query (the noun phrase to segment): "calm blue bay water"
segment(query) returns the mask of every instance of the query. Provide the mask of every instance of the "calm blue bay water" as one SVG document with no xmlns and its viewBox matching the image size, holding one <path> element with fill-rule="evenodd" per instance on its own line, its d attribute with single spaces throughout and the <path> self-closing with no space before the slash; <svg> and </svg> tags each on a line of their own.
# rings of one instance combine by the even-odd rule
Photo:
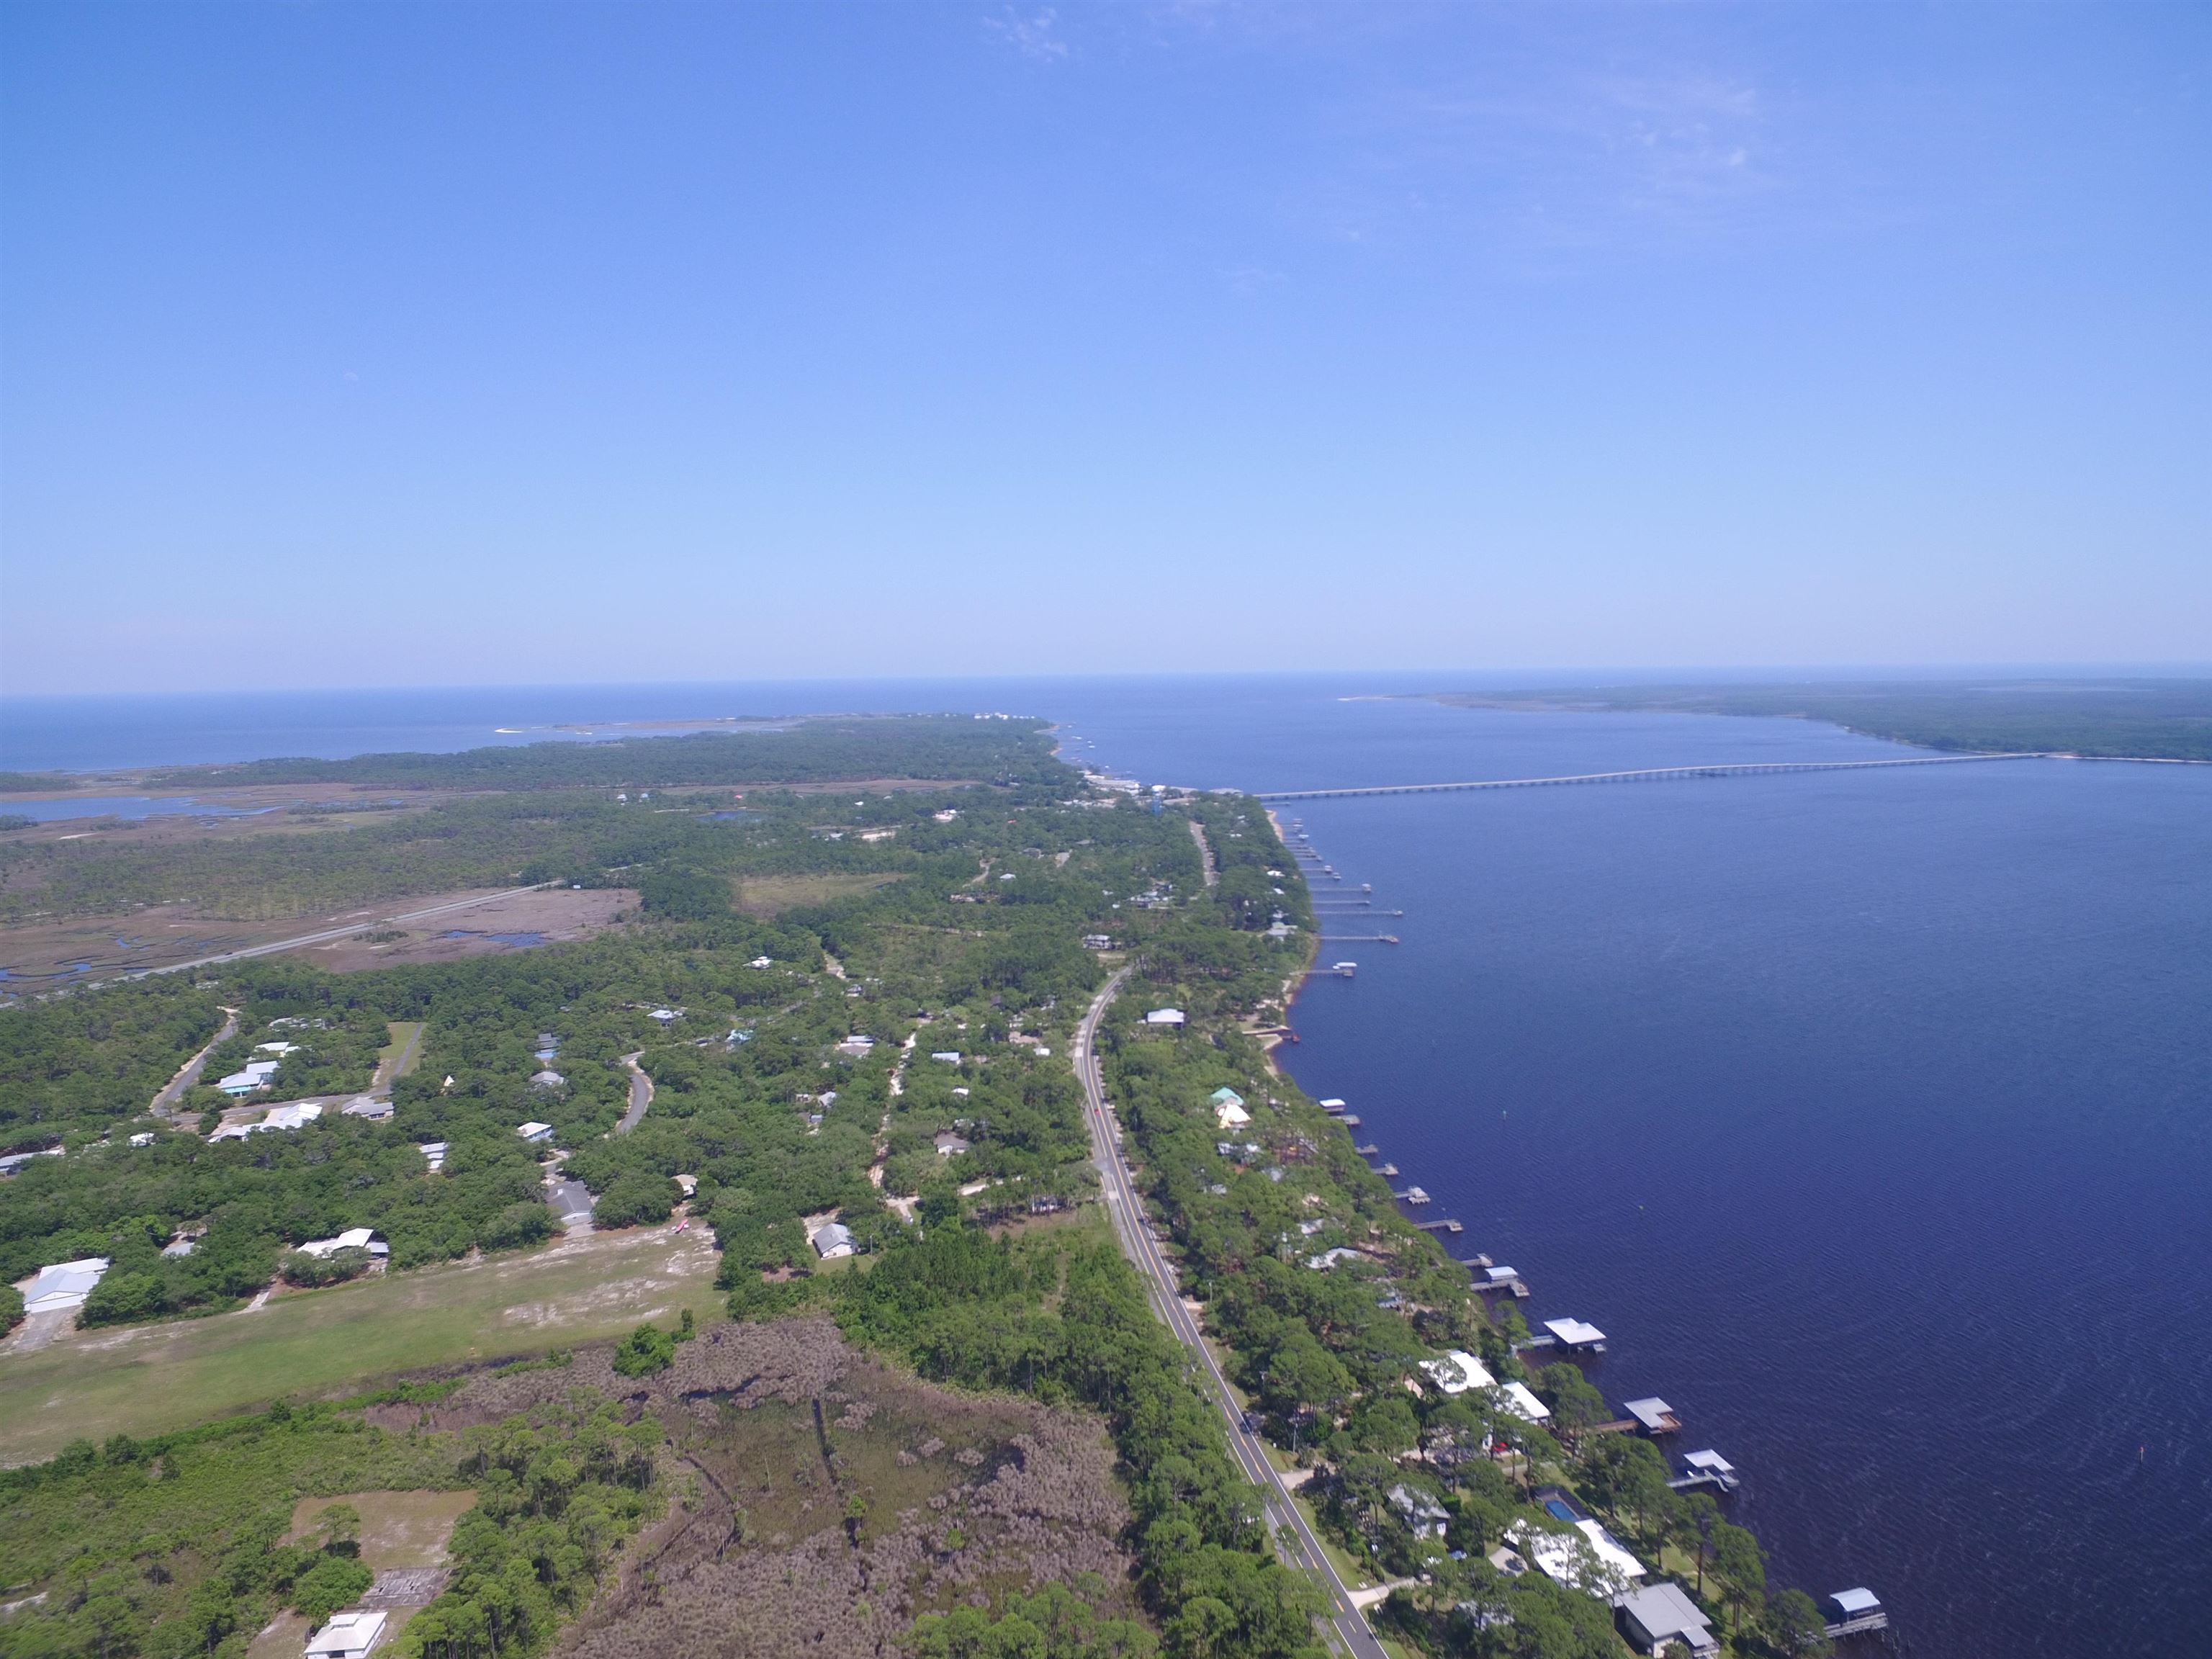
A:
<svg viewBox="0 0 2212 1659">
<path fill-rule="evenodd" d="M 1532 1283 L 1531 1317 L 1587 1317 L 1613 1339 L 1592 1375 L 1613 1401 L 1658 1392 L 1685 1417 L 1681 1449 L 1715 1445 L 1747 1475 L 1732 1512 L 1761 1534 L 1778 1580 L 1820 1592 L 1865 1583 L 1897 1610 L 1905 1650 L 1923 1659 L 2127 1659 L 2212 1653 L 2201 1597 L 2212 1576 L 2212 769 L 2021 763 L 1300 805 L 1292 811 L 1351 883 L 1372 882 L 1403 944 L 1329 946 L 1362 964 L 1356 980 L 1317 979 L 1299 997 L 1286 1064 L 1313 1092 L 1350 1099 L 1370 1139 L 1468 1229 L 1455 1247 L 1512 1262 Z M 1073 754 L 1158 781 L 1269 788 L 1540 775 L 1702 762 L 1881 757 L 1908 751 L 1802 722 L 1470 712 L 1344 695 L 1413 687 L 1344 680 L 921 683 L 422 694 L 0 708 L 0 766 L 27 770 L 474 745 L 500 725 L 836 709 L 1012 709 L 1063 720 Z"/>
</svg>

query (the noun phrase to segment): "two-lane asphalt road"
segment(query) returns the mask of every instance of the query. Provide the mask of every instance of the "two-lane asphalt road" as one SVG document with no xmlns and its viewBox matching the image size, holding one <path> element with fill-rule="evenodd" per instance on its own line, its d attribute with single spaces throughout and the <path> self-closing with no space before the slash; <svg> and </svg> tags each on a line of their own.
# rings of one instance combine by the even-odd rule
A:
<svg viewBox="0 0 2212 1659">
<path fill-rule="evenodd" d="M 1119 1150 L 1096 1053 L 1096 1034 L 1103 1016 L 1130 974 L 1126 967 L 1113 975 L 1091 1006 L 1078 1030 L 1073 1059 L 1085 1096 L 1085 1114 L 1109 1211 L 1122 1249 L 1144 1276 L 1156 1311 L 1200 1362 L 1208 1391 L 1224 1414 L 1231 1450 L 1248 1478 L 1261 1489 L 1265 1519 L 1282 1559 L 1319 1579 L 1329 1600 L 1329 1622 L 1340 1644 L 1356 1659 L 1389 1659 L 1256 1437 L 1244 1428 L 1243 1415 L 1203 1336 L 1197 1319 L 1182 1299 L 1175 1273 L 1158 1247 Z"/>
</svg>

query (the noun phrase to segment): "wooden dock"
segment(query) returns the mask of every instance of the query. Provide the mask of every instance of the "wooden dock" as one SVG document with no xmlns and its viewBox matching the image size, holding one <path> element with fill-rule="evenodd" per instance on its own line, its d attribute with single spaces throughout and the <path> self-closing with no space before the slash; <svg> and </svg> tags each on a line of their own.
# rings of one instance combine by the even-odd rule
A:
<svg viewBox="0 0 2212 1659">
<path fill-rule="evenodd" d="M 1443 1219 L 1420 1222 L 1414 1224 L 1421 1230 L 1437 1232 L 1446 1232 L 1455 1235 L 1464 1231 L 1462 1225 L 1455 1220 Z"/>
<path fill-rule="evenodd" d="M 1887 1630 L 1890 1627 L 1888 1612 L 1885 1609 L 1863 1614 L 1850 1620 L 1826 1624 L 1825 1629 L 1826 1636 L 1831 1638 Z"/>
</svg>

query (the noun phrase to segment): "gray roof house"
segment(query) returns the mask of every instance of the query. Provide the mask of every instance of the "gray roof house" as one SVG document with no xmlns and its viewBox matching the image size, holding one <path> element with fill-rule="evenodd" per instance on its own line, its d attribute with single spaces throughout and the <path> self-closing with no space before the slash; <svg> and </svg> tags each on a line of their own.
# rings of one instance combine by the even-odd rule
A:
<svg viewBox="0 0 2212 1659">
<path fill-rule="evenodd" d="M 1668 1582 L 1632 1589 L 1616 1602 L 1616 1620 L 1622 1634 L 1637 1653 L 1656 1656 L 1663 1654 L 1670 1644 L 1685 1646 L 1694 1659 L 1705 1659 L 1718 1653 L 1719 1647 L 1708 1620 L 1681 1587 Z"/>
</svg>

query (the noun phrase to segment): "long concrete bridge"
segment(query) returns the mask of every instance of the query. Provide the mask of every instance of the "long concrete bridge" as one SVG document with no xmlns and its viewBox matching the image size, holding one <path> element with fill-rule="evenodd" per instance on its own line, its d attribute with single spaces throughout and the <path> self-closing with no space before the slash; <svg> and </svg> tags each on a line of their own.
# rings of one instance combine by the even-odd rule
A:
<svg viewBox="0 0 2212 1659">
<path fill-rule="evenodd" d="M 2008 753 L 1946 755 L 1864 761 L 1733 763 L 1647 769 L 1561 776 L 1340 788 L 1252 792 L 1260 801 L 1269 803 L 1501 789 L 1560 785 L 1616 783 L 1953 764 L 2047 757 L 2035 751 Z"/>
</svg>

